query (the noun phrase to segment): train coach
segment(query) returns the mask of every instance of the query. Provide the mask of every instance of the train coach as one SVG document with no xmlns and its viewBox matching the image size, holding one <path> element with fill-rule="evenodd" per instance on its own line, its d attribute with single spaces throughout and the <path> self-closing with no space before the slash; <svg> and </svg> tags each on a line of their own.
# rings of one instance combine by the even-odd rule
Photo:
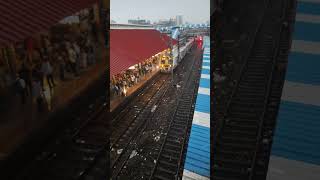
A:
<svg viewBox="0 0 320 180">
<path fill-rule="evenodd" d="M 184 58 L 188 51 L 190 51 L 191 48 L 194 42 L 194 40 L 192 37 L 186 44 L 178 49 L 177 45 L 173 48 L 172 53 L 172 59 L 171 56 L 170 49 L 166 51 L 166 53 L 161 57 L 160 62 L 160 71 L 164 73 L 169 73 L 178 66 L 182 59 Z M 179 50 L 179 55 L 178 53 Z"/>
</svg>

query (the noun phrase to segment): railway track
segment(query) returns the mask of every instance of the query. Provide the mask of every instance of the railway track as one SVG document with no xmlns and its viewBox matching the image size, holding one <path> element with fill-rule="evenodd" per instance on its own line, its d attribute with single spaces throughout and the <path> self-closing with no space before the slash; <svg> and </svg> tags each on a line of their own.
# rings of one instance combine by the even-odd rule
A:
<svg viewBox="0 0 320 180">
<path fill-rule="evenodd" d="M 173 87 L 169 81 L 165 81 L 159 85 L 153 84 L 151 88 L 144 93 L 149 93 L 149 91 L 153 91 L 152 88 L 158 90 L 158 91 L 151 93 L 149 100 L 145 102 L 144 108 L 142 105 L 135 105 L 139 107 L 137 115 L 133 116 L 130 114 L 126 115 L 128 119 L 124 119 L 126 124 L 127 125 L 123 125 L 125 130 L 121 133 L 117 132 L 118 136 L 112 135 L 120 138 L 110 138 L 114 140 L 111 142 L 112 146 L 111 167 L 113 171 L 112 174 L 112 179 L 120 179 L 124 176 L 123 172 L 123 168 L 127 166 L 132 154 L 137 148 L 139 146 L 138 139 L 142 137 L 143 132 L 150 132 L 149 125 L 159 116 L 164 117 L 163 110 L 166 106 L 165 104 L 168 103 L 168 96 L 175 92 L 176 96 L 182 93 L 184 88 L 178 88 L 174 86 Z M 193 64 L 194 56 L 188 61 L 183 61 L 181 65 L 177 67 L 175 74 L 179 75 L 173 80 L 174 84 L 178 84 L 183 86 L 184 82 L 187 81 L 190 73 L 190 69 L 194 68 Z M 140 174 L 145 177 L 149 177 L 151 173 L 145 171 Z M 153 162 L 151 166 L 147 165 L 146 168 L 152 170 L 153 166 Z M 135 123 L 132 124 L 130 118 L 132 118 Z M 120 131 L 117 127 L 115 131 Z M 144 147 L 139 147 L 140 151 Z M 143 95 L 142 97 L 137 99 L 143 99 Z M 171 75 L 164 75 L 167 76 Z M 127 176 L 124 177 L 128 178 Z"/>
<path fill-rule="evenodd" d="M 134 149 L 134 144 L 132 144 L 132 140 L 136 137 L 139 132 L 143 131 L 146 127 L 147 122 L 156 114 L 156 109 L 162 101 L 163 97 L 165 96 L 167 91 L 169 87 L 169 84 L 165 84 L 165 81 L 161 86 L 161 88 L 159 87 L 157 92 L 151 97 L 146 105 L 141 112 L 128 127 L 126 131 L 124 132 L 120 138 L 118 138 L 113 147 L 119 150 L 121 150 L 121 152 L 116 155 L 111 161 L 112 173 L 112 179 L 116 179 L 119 175 L 125 164 L 129 158 L 131 154 Z"/>
<path fill-rule="evenodd" d="M 252 165 L 252 173 L 249 179 L 265 179 L 267 175 L 268 169 L 269 159 L 271 151 L 272 141 L 274 133 L 276 123 L 276 119 L 279 109 L 281 99 L 282 91 L 285 79 L 285 69 L 281 68 L 285 64 L 286 66 L 288 59 L 289 51 L 292 39 L 292 35 L 296 9 L 297 0 L 288 0 L 283 2 L 283 11 L 281 15 L 283 22 L 280 31 L 279 42 L 277 48 L 277 52 L 275 52 L 275 60 L 274 62 L 275 68 L 272 69 L 272 77 L 269 83 L 270 87 L 267 98 L 265 107 L 265 111 L 263 119 L 260 125 L 262 127 L 258 133 L 259 136 L 257 137 L 258 141 L 256 145 L 257 150 L 254 157 Z M 289 26 L 290 23 L 291 29 Z"/>
<path fill-rule="evenodd" d="M 156 107 L 157 107 L 168 88 L 168 80 L 170 79 L 170 75 L 166 74 L 157 74 L 155 79 L 145 87 L 143 89 L 131 102 L 114 117 L 112 119 L 112 134 L 110 138 L 110 146 L 111 152 L 110 157 L 111 161 L 112 179 L 116 178 L 119 174 L 128 158 L 128 154 L 132 148 L 130 143 L 142 129 L 148 119 L 153 116 L 154 112 L 153 113 L 150 111 L 155 111 Z"/>
<path fill-rule="evenodd" d="M 29 180 L 38 179 L 54 180 L 59 179 L 84 179 L 90 176 L 89 172 L 92 171 L 92 167 L 96 165 L 99 161 L 99 157 L 103 156 L 107 152 L 108 144 L 108 138 L 109 126 L 106 120 L 107 105 L 105 96 L 101 96 L 89 107 L 90 111 L 86 113 L 82 113 L 82 118 L 75 119 L 71 126 L 63 131 L 54 141 L 44 148 L 40 155 L 37 156 L 22 173 L 18 175 L 17 179 Z M 106 178 L 106 168 L 109 166 L 101 167 L 100 175 L 97 170 L 93 177 Z"/>
<path fill-rule="evenodd" d="M 266 117 L 269 111 L 277 112 L 275 106 L 280 98 L 270 99 L 270 95 L 274 88 L 279 88 L 272 85 L 272 80 L 274 75 L 274 71 L 281 41 L 282 24 L 287 10 L 288 0 L 281 1 L 271 0 L 266 2 L 267 6 L 262 20 L 256 32 L 250 53 L 241 71 L 241 75 L 228 103 L 224 118 L 215 138 L 214 146 L 213 167 L 213 178 L 219 180 L 243 180 L 266 179 L 266 164 L 271 146 L 270 139 L 272 137 L 270 134 L 270 126 L 266 126 Z M 275 92 L 279 95 L 279 89 Z"/>
<path fill-rule="evenodd" d="M 145 96 L 149 96 L 147 92 L 151 91 L 155 91 L 155 84 L 158 88 L 158 83 L 161 83 L 162 81 L 167 79 L 167 78 L 158 73 L 159 74 L 156 74 L 154 79 L 151 80 L 151 82 L 146 82 L 147 84 L 143 88 L 137 95 L 137 97 L 141 97 L 144 99 L 135 98 L 127 104 L 125 104 L 126 106 L 118 112 L 116 114 L 113 112 L 111 112 L 112 118 L 112 127 L 117 127 L 118 125 L 121 121 L 121 119 L 128 118 L 124 116 L 126 116 L 130 113 L 136 113 L 138 114 L 145 104 L 143 101 L 150 98 L 150 96 L 145 98 Z"/>
<path fill-rule="evenodd" d="M 112 127 L 113 129 L 112 134 L 110 139 L 111 143 L 111 149 L 116 148 L 116 143 L 119 142 L 120 138 L 126 134 L 123 133 L 126 133 L 130 126 L 135 126 L 136 122 L 137 122 L 137 118 L 142 111 L 147 105 L 150 100 L 156 95 L 164 84 L 165 84 L 169 77 L 170 76 L 166 75 L 161 74 L 163 75 L 158 75 L 158 77 L 143 90 L 128 106 L 119 113 L 116 117 L 112 118 Z"/>
<path fill-rule="evenodd" d="M 200 57 L 196 57 L 193 62 L 192 66 L 188 66 L 187 72 L 189 72 L 186 78 L 187 79 L 182 87 L 183 90 L 181 95 L 178 99 L 177 105 L 174 114 L 171 118 L 169 127 L 166 133 L 156 160 L 156 163 L 149 178 L 150 179 L 163 179 L 161 180 L 179 179 L 182 168 L 183 159 L 184 155 L 185 145 L 187 141 L 190 129 L 190 125 L 192 121 L 196 91 L 198 86 L 198 82 L 200 75 L 199 67 L 200 63 Z"/>
</svg>

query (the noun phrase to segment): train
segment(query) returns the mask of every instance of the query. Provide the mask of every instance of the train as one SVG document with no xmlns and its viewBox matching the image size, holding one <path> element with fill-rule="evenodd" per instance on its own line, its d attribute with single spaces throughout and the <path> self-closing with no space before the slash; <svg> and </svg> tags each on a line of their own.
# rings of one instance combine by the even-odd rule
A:
<svg viewBox="0 0 320 180">
<path fill-rule="evenodd" d="M 194 38 L 190 38 L 187 43 L 183 46 L 179 48 L 179 53 L 177 45 L 173 47 L 172 54 L 173 59 L 172 57 L 171 59 L 171 51 L 169 48 L 160 58 L 160 72 L 165 73 L 169 73 L 173 71 L 179 64 L 183 58 L 184 58 L 188 51 L 190 51 L 191 48 L 195 40 Z"/>
<path fill-rule="evenodd" d="M 197 45 L 199 49 L 204 50 L 204 41 L 203 43 L 204 39 L 203 37 L 198 35 L 198 36 L 195 37 L 195 42 Z"/>
</svg>

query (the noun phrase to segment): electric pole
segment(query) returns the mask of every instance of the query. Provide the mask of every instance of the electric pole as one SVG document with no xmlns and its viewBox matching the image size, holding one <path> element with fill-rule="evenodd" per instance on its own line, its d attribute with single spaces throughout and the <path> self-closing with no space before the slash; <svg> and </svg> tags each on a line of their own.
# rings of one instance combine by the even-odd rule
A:
<svg viewBox="0 0 320 180">
<path fill-rule="evenodd" d="M 178 34 L 178 62 L 180 62 L 180 34 Z"/>
<path fill-rule="evenodd" d="M 172 30 L 171 28 L 170 35 L 170 55 L 171 61 L 169 61 L 173 63 L 171 63 L 172 65 L 171 66 L 172 82 L 174 86 L 174 78 L 173 71 L 174 67 L 173 69 L 174 66 L 173 61 L 173 51 L 172 53 L 173 49 L 172 35 L 172 33 L 173 35 Z"/>
</svg>

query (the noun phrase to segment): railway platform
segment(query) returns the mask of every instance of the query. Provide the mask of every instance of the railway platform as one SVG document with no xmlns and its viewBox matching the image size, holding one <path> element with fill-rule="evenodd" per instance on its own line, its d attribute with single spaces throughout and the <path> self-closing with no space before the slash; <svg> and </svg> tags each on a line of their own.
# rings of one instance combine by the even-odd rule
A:
<svg viewBox="0 0 320 180">
<path fill-rule="evenodd" d="M 187 149 L 187 153 L 185 161 L 183 175 L 183 179 L 187 180 L 198 179 L 202 180 L 206 180 L 210 179 L 210 41 L 209 37 L 204 37 L 204 49 L 202 65 L 201 71 L 201 75 L 195 108 L 189 140 Z"/>
<path fill-rule="evenodd" d="M 159 70 L 161 69 L 153 68 L 153 70 L 149 73 L 142 77 L 138 83 L 127 89 L 126 96 L 116 96 L 116 95 L 112 98 L 110 100 L 110 112 L 112 112 L 121 104 L 128 98 L 135 94 L 135 92 L 141 88 L 150 80 L 157 74 L 161 71 Z"/>
<path fill-rule="evenodd" d="M 7 111 L 1 111 L 0 114 L 1 118 L 0 125 L 0 161 L 4 161 L 9 155 L 15 151 L 33 134 L 47 125 L 50 116 L 61 109 L 67 108 L 69 103 L 78 96 L 91 84 L 102 76 L 107 62 L 100 56 L 99 63 L 82 72 L 79 78 L 70 79 L 66 81 L 55 80 L 56 85 L 51 91 L 47 84 L 44 84 L 45 106 L 42 112 L 37 111 L 36 103 L 28 95 L 26 104 L 21 104 L 19 97 L 13 96 Z M 104 51 L 104 57 L 106 55 Z"/>
</svg>

